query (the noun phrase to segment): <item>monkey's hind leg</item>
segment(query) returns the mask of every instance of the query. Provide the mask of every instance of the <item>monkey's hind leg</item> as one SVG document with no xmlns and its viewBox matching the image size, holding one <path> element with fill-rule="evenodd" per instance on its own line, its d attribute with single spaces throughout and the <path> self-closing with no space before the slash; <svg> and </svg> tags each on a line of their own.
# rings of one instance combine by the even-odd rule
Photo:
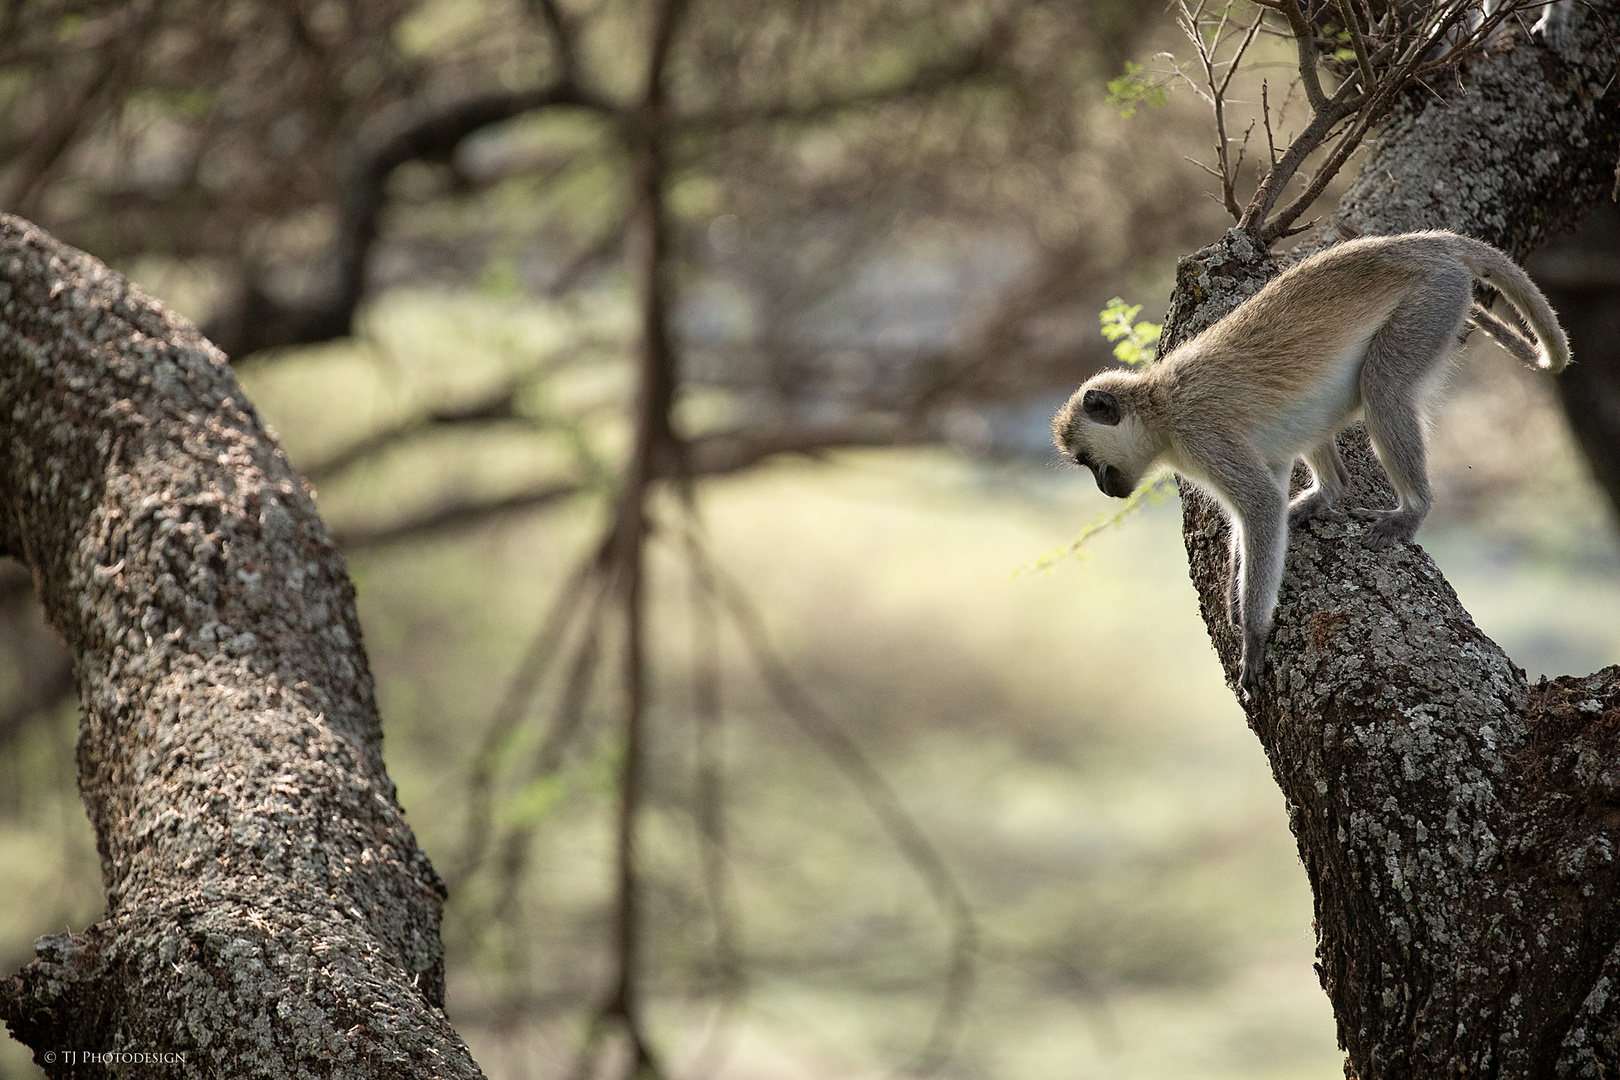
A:
<svg viewBox="0 0 1620 1080">
<path fill-rule="evenodd" d="M 1354 510 L 1354 517 L 1374 522 L 1364 541 L 1374 550 L 1383 550 L 1398 542 L 1410 542 L 1429 511 L 1432 499 L 1426 471 L 1426 459 L 1421 420 L 1415 407 L 1398 393 L 1389 393 L 1376 409 L 1369 395 L 1365 415 L 1372 446 L 1397 493 L 1397 504 L 1392 510 L 1363 509 Z"/>
<path fill-rule="evenodd" d="M 1456 346 L 1457 335 L 1471 303 L 1469 278 L 1461 273 L 1434 282 L 1426 289 L 1409 297 L 1375 336 L 1366 354 L 1361 377 L 1364 417 L 1371 443 L 1397 494 L 1397 504 L 1391 511 L 1360 509 L 1354 516 L 1375 522 L 1366 535 L 1366 544 L 1377 551 L 1398 542 L 1410 542 L 1430 509 L 1432 498 L 1427 474 L 1423 427 L 1419 397 L 1432 372 L 1445 363 Z"/>
<path fill-rule="evenodd" d="M 1398 541 L 1409 542 L 1430 511 L 1429 469 L 1422 439 L 1422 418 L 1417 413 L 1414 378 L 1386 372 L 1380 380 L 1369 371 L 1362 378 L 1362 399 L 1366 404 L 1367 433 L 1395 491 L 1394 510 L 1356 510 L 1355 516 L 1375 524 L 1367 532 L 1367 547 L 1379 552 Z M 1372 369 L 1371 354 L 1366 363 Z"/>
<path fill-rule="evenodd" d="M 1316 517 L 1343 522 L 1346 516 L 1336 505 L 1348 483 L 1348 472 L 1338 450 L 1334 435 L 1329 435 L 1325 442 L 1309 451 L 1305 459 L 1314 476 L 1313 486 L 1301 493 L 1290 504 L 1288 517 L 1289 525 L 1298 528 Z"/>
</svg>

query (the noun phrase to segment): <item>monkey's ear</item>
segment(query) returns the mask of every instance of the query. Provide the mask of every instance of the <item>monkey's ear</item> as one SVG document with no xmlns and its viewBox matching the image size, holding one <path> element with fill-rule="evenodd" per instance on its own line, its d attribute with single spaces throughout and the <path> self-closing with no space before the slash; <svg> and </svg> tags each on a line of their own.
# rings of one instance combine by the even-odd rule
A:
<svg viewBox="0 0 1620 1080">
<path fill-rule="evenodd" d="M 1085 392 L 1082 401 L 1082 409 L 1088 418 L 1103 425 L 1112 426 L 1119 424 L 1121 419 L 1121 411 L 1117 399 L 1107 391 L 1093 389 Z"/>
</svg>

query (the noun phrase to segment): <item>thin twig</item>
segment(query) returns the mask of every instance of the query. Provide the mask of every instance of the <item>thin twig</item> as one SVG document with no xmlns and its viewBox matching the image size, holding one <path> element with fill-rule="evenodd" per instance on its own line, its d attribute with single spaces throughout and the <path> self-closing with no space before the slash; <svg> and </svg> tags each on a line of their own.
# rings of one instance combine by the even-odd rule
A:
<svg viewBox="0 0 1620 1080">
<path fill-rule="evenodd" d="M 1296 0 L 1256 0 L 1257 5 L 1279 12 L 1286 19 L 1295 39 L 1298 53 L 1298 71 L 1309 102 L 1314 110 L 1320 110 L 1326 105 L 1327 97 L 1322 89 L 1317 69 L 1317 57 L 1312 32 Z"/>
<path fill-rule="evenodd" d="M 540 426 L 536 421 L 521 417 L 516 408 L 516 384 L 507 384 L 485 397 L 464 405 L 434 408 L 363 437 L 303 470 L 306 479 L 317 486 L 333 476 L 346 471 L 362 461 L 380 454 L 432 429 L 522 421 Z"/>
<path fill-rule="evenodd" d="M 727 1021 L 739 1003 L 745 985 L 727 871 L 727 846 L 723 758 L 717 587 L 703 552 L 704 529 L 691 483 L 680 485 L 684 513 L 683 550 L 690 578 L 693 649 L 692 668 L 695 766 L 693 810 L 701 843 L 702 876 L 714 931 L 714 955 L 718 1007 L 705 1042 L 687 1071 L 692 1077 L 707 1077 L 719 1068 L 728 1053 Z"/>
<path fill-rule="evenodd" d="M 550 34 L 556 54 L 561 75 L 568 82 L 576 82 L 578 78 L 574 29 L 556 0 L 530 0 L 529 6 L 535 9 Z"/>
<path fill-rule="evenodd" d="M 1365 42 L 1354 14 L 1351 3 L 1346 0 L 1338 0 L 1338 6 L 1351 38 L 1353 48 L 1363 80 L 1362 92 L 1370 95 L 1376 87 L 1377 81 L 1372 68 Z"/>
<path fill-rule="evenodd" d="M 1263 79 L 1261 88 L 1262 104 L 1262 113 L 1268 144 L 1268 168 L 1275 168 L 1277 157 L 1269 110 L 1268 85 Z"/>
</svg>

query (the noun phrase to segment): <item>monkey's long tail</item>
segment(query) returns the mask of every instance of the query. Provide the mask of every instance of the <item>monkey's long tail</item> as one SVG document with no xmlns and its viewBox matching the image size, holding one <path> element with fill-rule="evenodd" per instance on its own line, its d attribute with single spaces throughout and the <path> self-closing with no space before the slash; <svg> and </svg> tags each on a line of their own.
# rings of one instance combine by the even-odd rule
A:
<svg viewBox="0 0 1620 1080">
<path fill-rule="evenodd" d="M 1533 362 L 1536 367 L 1553 372 L 1561 371 L 1571 360 L 1568 340 L 1552 308 L 1537 286 L 1511 258 L 1491 245 L 1471 238 L 1457 236 L 1457 256 L 1475 277 L 1500 291 L 1530 326 L 1537 340 L 1537 351 Z M 1521 350 L 1509 349 L 1522 356 Z"/>
<path fill-rule="evenodd" d="M 1475 326 L 1489 334 L 1501 346 L 1526 365 L 1534 367 L 1543 367 L 1541 349 L 1537 341 L 1517 326 L 1498 318 L 1476 301 L 1472 306 L 1468 318 Z"/>
</svg>

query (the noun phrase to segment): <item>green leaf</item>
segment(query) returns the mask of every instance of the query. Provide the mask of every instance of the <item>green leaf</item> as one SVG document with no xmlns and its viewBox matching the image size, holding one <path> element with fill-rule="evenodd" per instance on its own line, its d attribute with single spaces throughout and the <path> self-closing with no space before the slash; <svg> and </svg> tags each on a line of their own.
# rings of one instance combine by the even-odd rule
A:
<svg viewBox="0 0 1620 1080">
<path fill-rule="evenodd" d="M 1128 119 L 1133 116 L 1138 105 L 1143 104 L 1156 108 L 1167 104 L 1168 92 L 1164 86 L 1151 83 L 1142 77 L 1143 66 L 1126 60 L 1124 74 L 1107 82 L 1108 93 L 1106 99 L 1109 104 L 1121 106 L 1121 118 Z"/>
<path fill-rule="evenodd" d="M 1127 365 L 1142 366 L 1152 362 L 1155 357 L 1162 324 L 1135 321 L 1142 305 L 1128 305 L 1119 297 L 1110 300 L 1099 316 L 1102 334 L 1107 340 L 1115 342 L 1114 357 Z"/>
</svg>

